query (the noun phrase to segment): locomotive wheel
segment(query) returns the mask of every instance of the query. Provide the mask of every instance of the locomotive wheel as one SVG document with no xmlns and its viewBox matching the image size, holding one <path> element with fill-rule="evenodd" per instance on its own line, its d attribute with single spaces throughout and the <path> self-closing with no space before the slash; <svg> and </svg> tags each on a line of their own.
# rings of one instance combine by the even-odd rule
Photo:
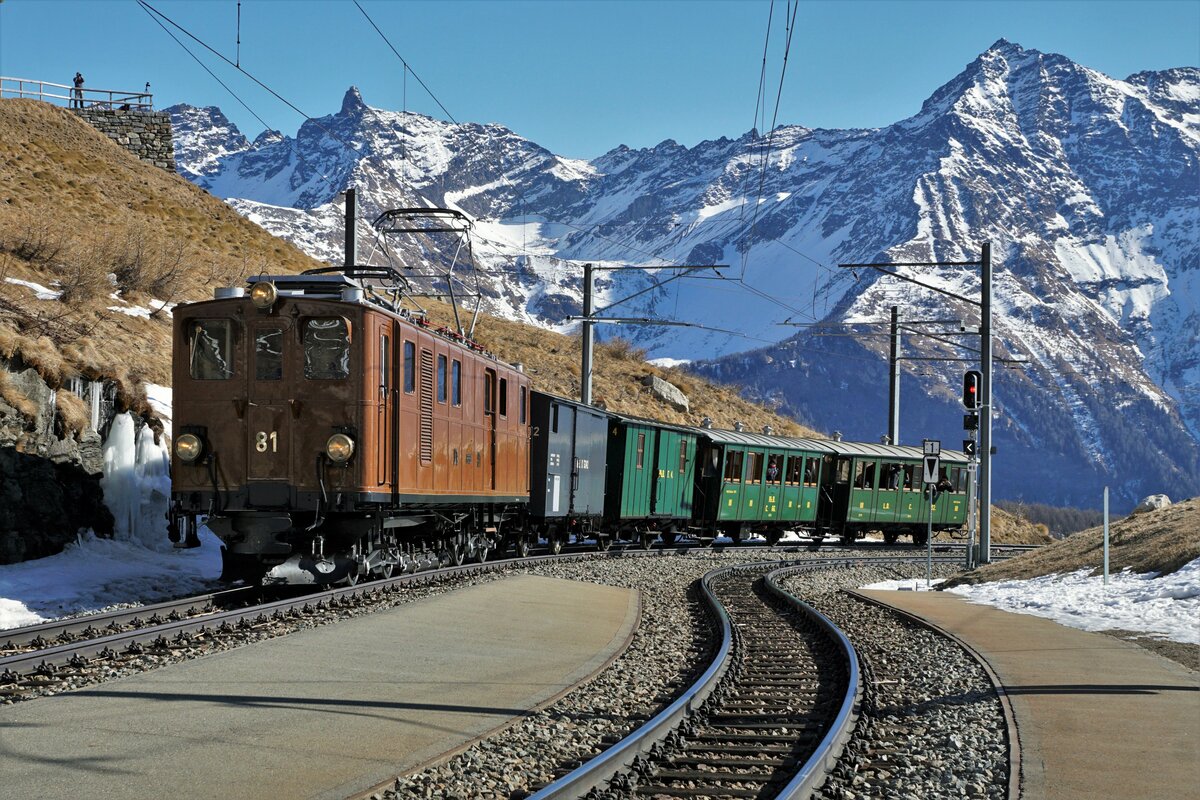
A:
<svg viewBox="0 0 1200 800">
<path fill-rule="evenodd" d="M 454 566 L 461 566 L 464 562 L 466 557 L 465 546 L 462 542 L 456 540 L 451 543 L 448 551 L 450 559 Z"/>
<path fill-rule="evenodd" d="M 517 546 L 517 552 L 520 558 L 528 558 L 531 548 L 530 542 L 528 536 L 522 536 L 518 539 Z"/>
<path fill-rule="evenodd" d="M 563 538 L 556 534 L 552 534 L 549 540 L 549 551 L 551 555 L 557 555 L 561 553 L 563 548 Z"/>
<path fill-rule="evenodd" d="M 488 559 L 491 552 L 492 548 L 485 544 L 484 545 L 478 546 L 475 553 L 477 561 L 480 563 L 485 563 Z"/>
</svg>

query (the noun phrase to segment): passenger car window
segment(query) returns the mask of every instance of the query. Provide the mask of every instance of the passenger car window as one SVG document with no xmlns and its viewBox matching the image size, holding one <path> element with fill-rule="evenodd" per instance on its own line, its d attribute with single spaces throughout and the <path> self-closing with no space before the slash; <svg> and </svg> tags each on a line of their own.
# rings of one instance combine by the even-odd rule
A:
<svg viewBox="0 0 1200 800">
<path fill-rule="evenodd" d="M 745 479 L 747 483 L 757 484 L 762 482 L 763 454 L 758 452 L 748 452 L 747 465 Z"/>
<path fill-rule="evenodd" d="M 222 380 L 231 378 L 233 374 L 233 328 L 231 320 L 198 320 L 193 323 L 191 342 L 190 365 L 191 378 L 199 380 Z"/>
<path fill-rule="evenodd" d="M 642 469 L 644 464 L 645 441 L 646 437 L 644 433 L 639 433 L 637 438 L 636 459 L 636 469 Z"/>
<path fill-rule="evenodd" d="M 305 378 L 322 380 L 343 379 L 349 377 L 350 367 L 350 346 L 347 322 L 342 318 L 312 318 L 305 321 L 303 331 L 304 367 Z"/>
<path fill-rule="evenodd" d="M 744 451 L 728 451 L 726 458 L 726 462 L 724 478 L 725 482 L 740 483 L 742 478 L 742 470 Z"/>
</svg>

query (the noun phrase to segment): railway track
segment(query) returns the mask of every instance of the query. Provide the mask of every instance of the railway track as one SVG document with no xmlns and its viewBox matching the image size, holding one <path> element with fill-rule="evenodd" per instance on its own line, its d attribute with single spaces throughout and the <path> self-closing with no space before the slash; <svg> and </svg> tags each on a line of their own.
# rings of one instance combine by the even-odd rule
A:
<svg viewBox="0 0 1200 800">
<path fill-rule="evenodd" d="M 704 674 L 669 707 L 595 758 L 535 793 L 531 799 L 674 797 L 705 798 L 803 798 L 824 781 L 853 732 L 863 691 L 857 655 L 848 639 L 821 614 L 783 589 L 779 581 L 797 572 L 841 566 L 908 562 L 912 557 L 808 559 L 800 562 L 741 565 L 714 570 L 702 579 L 703 590 L 722 634 L 716 655 Z M 942 556 L 937 563 L 957 561 Z"/>
<path fill-rule="evenodd" d="M 237 587 L 150 605 L 58 620 L 4 631 L 4 644 L 0 646 L 0 685 L 22 683 L 22 678 L 35 678 L 37 682 L 52 681 L 62 667 L 84 668 L 96 660 L 115 660 L 124 655 L 141 655 L 148 647 L 164 652 L 187 644 L 196 637 L 214 637 L 226 632 L 258 629 L 288 619 L 301 619 L 333 607 L 364 604 L 403 585 L 433 581 L 550 558 L 590 557 L 595 551 L 587 545 L 571 545 L 560 556 L 550 554 L 457 567 L 439 568 L 346 587 L 341 587 L 263 603 L 257 587 Z M 668 546 L 656 545 L 646 549 L 636 544 L 618 545 L 600 556 L 615 557 L 626 555 L 684 552 L 700 546 L 688 542 Z M 894 553 L 896 546 L 881 547 L 856 545 L 849 547 L 830 541 L 821 548 L 868 553 L 882 548 Z M 772 547 L 773 552 L 812 552 L 813 544 L 785 543 Z M 766 547 L 765 542 L 747 542 L 736 545 L 716 544 L 714 550 Z M 1007 556 L 1030 548 L 1026 546 L 1007 546 L 997 552 Z M 940 544 L 940 552 L 954 552 L 954 545 Z"/>
</svg>

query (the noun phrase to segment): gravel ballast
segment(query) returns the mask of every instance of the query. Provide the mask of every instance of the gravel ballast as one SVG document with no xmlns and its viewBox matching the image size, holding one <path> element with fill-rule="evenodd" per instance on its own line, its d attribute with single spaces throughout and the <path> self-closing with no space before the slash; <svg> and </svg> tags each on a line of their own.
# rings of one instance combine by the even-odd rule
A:
<svg viewBox="0 0 1200 800">
<path fill-rule="evenodd" d="M 864 692 L 862 712 L 855 735 L 843 753 L 829 781 L 813 796 L 830 800 L 856 800 L 868 798 L 989 798 L 1001 800 L 1007 796 L 1008 756 L 1005 720 L 999 699 L 984 669 L 958 644 L 891 611 L 847 595 L 842 590 L 884 580 L 924 577 L 924 565 L 892 565 L 827 570 L 790 577 L 784 584 L 793 594 L 817 608 L 847 634 L 858 652 L 863 668 Z M 955 573 L 955 568 L 934 565 L 935 578 Z"/>
</svg>

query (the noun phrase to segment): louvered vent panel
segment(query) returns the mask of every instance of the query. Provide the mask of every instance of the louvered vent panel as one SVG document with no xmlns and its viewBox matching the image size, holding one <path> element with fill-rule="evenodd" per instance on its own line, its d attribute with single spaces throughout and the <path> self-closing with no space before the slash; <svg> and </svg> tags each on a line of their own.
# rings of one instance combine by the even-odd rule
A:
<svg viewBox="0 0 1200 800">
<path fill-rule="evenodd" d="M 422 464 L 431 464 L 433 457 L 433 376 L 434 372 L 433 361 L 433 355 L 430 351 L 422 349 L 420 364 L 420 415 L 419 446 L 420 460 Z"/>
</svg>

